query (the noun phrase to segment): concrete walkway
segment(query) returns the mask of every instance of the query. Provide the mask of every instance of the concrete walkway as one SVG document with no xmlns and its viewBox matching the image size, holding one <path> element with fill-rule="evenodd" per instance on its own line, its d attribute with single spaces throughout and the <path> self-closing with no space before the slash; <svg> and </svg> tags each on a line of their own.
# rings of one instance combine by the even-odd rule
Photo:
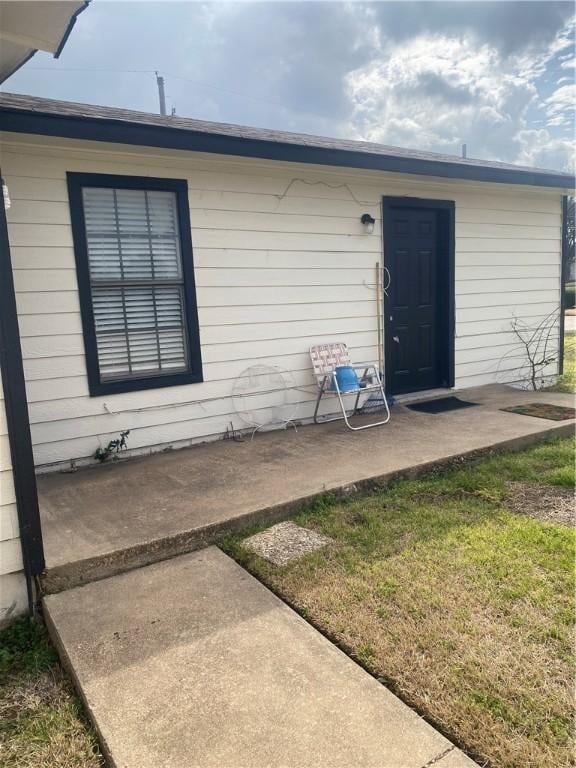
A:
<svg viewBox="0 0 576 768">
<path fill-rule="evenodd" d="M 112 768 L 425 768 L 474 768 L 475 764 L 221 551 L 212 547 L 45 598 L 48 625 L 64 660 L 71 669 Z"/>
<path fill-rule="evenodd" d="M 349 432 L 341 422 L 258 435 L 253 442 L 222 441 L 65 474 L 46 475 L 39 478 L 39 494 L 47 569 L 44 588 L 53 592 L 197 549 L 216 540 L 223 532 L 257 523 L 285 519 L 308 499 L 327 490 L 383 484 L 400 474 L 413 474 L 460 457 L 496 448 L 521 447 L 533 441 L 574 432 L 574 422 L 558 422 L 500 411 L 503 406 L 538 401 L 574 406 L 573 395 L 542 392 L 523 392 L 499 385 L 460 391 L 458 397 L 480 404 L 476 407 L 432 415 L 395 405 L 389 425 L 356 433 Z"/>
</svg>

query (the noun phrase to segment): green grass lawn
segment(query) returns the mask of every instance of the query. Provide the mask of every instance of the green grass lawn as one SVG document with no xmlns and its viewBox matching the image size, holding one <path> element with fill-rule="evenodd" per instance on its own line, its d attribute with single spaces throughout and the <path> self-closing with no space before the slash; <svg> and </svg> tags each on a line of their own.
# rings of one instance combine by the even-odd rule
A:
<svg viewBox="0 0 576 768">
<path fill-rule="evenodd" d="M 100 768 L 104 765 L 95 737 L 84 718 L 82 710 L 69 681 L 60 667 L 56 654 L 42 625 L 21 618 L 0 633 L 0 767 L 5 768 Z"/>
<path fill-rule="evenodd" d="M 511 513 L 511 483 L 524 483 L 526 488 L 574 488 L 574 444 L 566 440 L 538 446 L 517 454 L 499 454 L 476 465 L 414 481 L 401 481 L 388 490 L 344 501 L 326 497 L 297 518 L 297 522 L 332 536 L 336 545 L 283 568 L 275 568 L 243 550 L 239 537 L 227 540 L 225 548 L 358 661 L 475 758 L 495 768 L 567 768 L 571 763 L 574 595 L 574 538 L 571 528 Z M 102 768 L 104 764 L 93 733 L 43 627 L 22 618 L 0 633 L 0 767 L 5 768 Z"/>
<path fill-rule="evenodd" d="M 555 386 L 551 388 L 551 391 L 565 392 L 572 393 L 576 392 L 576 333 L 566 333 L 564 339 L 564 372 Z"/>
<path fill-rule="evenodd" d="M 400 482 L 385 491 L 347 500 L 324 498 L 295 521 L 332 537 L 336 544 L 279 569 L 243 549 L 239 537 L 226 541 L 225 549 L 414 708 L 478 760 L 495 768 L 563 768 L 572 765 L 572 691 L 574 676 L 574 536 L 572 528 L 511 512 L 506 502 L 517 482 L 545 488 L 574 486 L 574 443 L 567 440 L 536 446 L 521 453 L 500 454 L 472 466 L 418 480 Z"/>
</svg>

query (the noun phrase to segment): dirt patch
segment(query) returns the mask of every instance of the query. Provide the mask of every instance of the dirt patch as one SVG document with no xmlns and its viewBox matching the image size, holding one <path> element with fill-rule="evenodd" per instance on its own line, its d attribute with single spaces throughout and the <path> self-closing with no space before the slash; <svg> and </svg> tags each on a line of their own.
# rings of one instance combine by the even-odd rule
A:
<svg viewBox="0 0 576 768">
<path fill-rule="evenodd" d="M 572 526 L 576 525 L 575 497 L 573 489 L 550 485 L 534 484 L 519 482 L 509 482 L 507 486 L 508 490 L 505 501 L 508 508 L 515 513 L 525 515 L 546 522 L 552 522 Z"/>
<path fill-rule="evenodd" d="M 502 411 L 557 421 L 574 419 L 576 414 L 576 409 L 569 407 L 539 402 L 516 405 L 499 409 Z"/>
</svg>

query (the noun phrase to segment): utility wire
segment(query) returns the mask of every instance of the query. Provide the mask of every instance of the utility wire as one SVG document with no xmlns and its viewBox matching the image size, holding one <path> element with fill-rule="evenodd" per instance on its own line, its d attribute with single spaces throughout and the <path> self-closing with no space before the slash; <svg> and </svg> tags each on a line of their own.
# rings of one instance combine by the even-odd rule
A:
<svg viewBox="0 0 576 768">
<path fill-rule="evenodd" d="M 155 76 L 157 71 L 162 71 L 165 76 L 195 85 L 256 102 L 283 108 L 286 106 L 278 102 L 262 99 L 242 92 L 236 91 L 202 81 L 185 77 L 159 69 L 130 69 L 96 68 L 38 67 L 27 67 L 27 71 L 64 72 L 106 73 L 121 74 L 150 74 Z"/>
</svg>

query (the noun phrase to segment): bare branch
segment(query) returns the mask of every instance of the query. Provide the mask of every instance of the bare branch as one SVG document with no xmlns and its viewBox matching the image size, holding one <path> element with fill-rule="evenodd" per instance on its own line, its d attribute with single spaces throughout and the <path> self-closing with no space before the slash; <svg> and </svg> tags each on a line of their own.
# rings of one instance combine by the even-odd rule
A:
<svg viewBox="0 0 576 768">
<path fill-rule="evenodd" d="M 526 323 L 514 316 L 511 322 L 511 330 L 519 342 L 513 351 L 520 348 L 525 359 L 524 363 L 518 366 L 519 375 L 525 368 L 527 381 L 533 390 L 538 389 L 538 384 L 544 382 L 544 372 L 547 367 L 558 359 L 558 353 L 550 354 L 549 349 L 553 334 L 558 326 L 559 311 L 556 307 L 552 312 L 548 313 L 535 327 L 531 327 Z M 506 358 L 512 350 L 509 350 L 502 359 Z"/>
</svg>

